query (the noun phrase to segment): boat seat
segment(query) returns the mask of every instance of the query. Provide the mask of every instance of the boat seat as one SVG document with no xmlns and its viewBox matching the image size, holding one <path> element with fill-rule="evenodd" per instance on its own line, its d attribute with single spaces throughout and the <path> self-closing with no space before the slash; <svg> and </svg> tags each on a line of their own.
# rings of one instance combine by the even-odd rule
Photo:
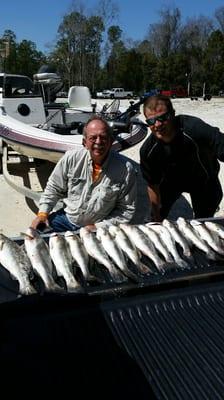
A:
<svg viewBox="0 0 224 400">
<path fill-rule="evenodd" d="M 80 109 L 86 111 L 90 111 L 91 113 L 92 109 L 91 96 L 89 88 L 85 86 L 73 86 L 69 88 L 68 99 L 68 103 L 70 108 L 75 108 Z"/>
</svg>

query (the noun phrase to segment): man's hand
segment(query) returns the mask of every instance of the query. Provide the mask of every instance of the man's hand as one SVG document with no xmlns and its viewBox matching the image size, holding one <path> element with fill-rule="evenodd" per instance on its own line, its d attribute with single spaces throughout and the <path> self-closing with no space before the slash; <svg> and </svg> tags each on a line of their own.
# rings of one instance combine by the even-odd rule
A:
<svg viewBox="0 0 224 400">
<path fill-rule="evenodd" d="M 91 225 L 86 225 L 85 228 L 89 230 L 91 232 L 95 232 L 96 230 L 96 226 L 93 224 L 89 224 Z"/>
<path fill-rule="evenodd" d="M 31 227 L 36 230 L 36 229 L 43 230 L 44 230 L 44 229 L 49 227 L 49 222 L 46 214 L 45 218 L 44 216 L 37 215 L 34 219 L 31 224 Z"/>
<path fill-rule="evenodd" d="M 162 222 L 163 219 L 162 218 L 158 209 L 156 208 L 152 208 L 151 213 L 151 222 Z"/>
</svg>

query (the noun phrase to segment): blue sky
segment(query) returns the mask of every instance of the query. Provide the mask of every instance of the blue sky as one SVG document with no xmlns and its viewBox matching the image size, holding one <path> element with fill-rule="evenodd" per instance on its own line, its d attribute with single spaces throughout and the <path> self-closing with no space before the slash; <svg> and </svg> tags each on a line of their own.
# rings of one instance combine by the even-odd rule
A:
<svg viewBox="0 0 224 400">
<path fill-rule="evenodd" d="M 33 41 L 36 45 L 38 50 L 45 52 L 49 50 L 48 44 L 53 44 L 56 38 L 58 26 L 62 20 L 64 14 L 70 11 L 72 0 L 39 0 L 35 2 L 31 0 L 10 0 L 1 2 L 0 35 L 2 35 L 5 29 L 10 29 L 15 33 L 18 42 L 24 39 Z M 197 17 L 201 15 L 213 17 L 215 10 L 224 5 L 223 0 L 178 0 L 174 1 L 166 0 L 113 0 L 119 7 L 119 20 L 117 21 L 122 29 L 125 36 L 137 40 L 142 40 L 146 34 L 149 26 L 152 23 L 158 22 L 159 18 L 158 12 L 162 6 L 166 5 L 177 6 L 181 11 L 183 23 L 187 17 Z M 92 9 L 98 0 L 85 0 L 83 3 L 87 9 Z"/>
</svg>

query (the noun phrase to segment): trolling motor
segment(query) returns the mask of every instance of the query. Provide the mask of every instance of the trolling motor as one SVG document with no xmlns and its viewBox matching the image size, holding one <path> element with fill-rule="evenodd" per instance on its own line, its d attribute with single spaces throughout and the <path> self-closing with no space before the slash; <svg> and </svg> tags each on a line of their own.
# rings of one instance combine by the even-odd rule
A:
<svg viewBox="0 0 224 400">
<path fill-rule="evenodd" d="M 145 96 L 142 96 L 139 101 L 135 103 L 131 102 L 130 106 L 128 107 L 126 111 L 116 116 L 116 118 L 108 122 L 112 129 L 113 129 L 115 136 L 120 133 L 123 132 L 130 132 L 132 124 L 133 125 L 148 126 L 145 123 L 136 119 L 133 119 L 133 117 L 139 114 L 140 114 L 140 108 L 141 104 L 143 104 L 145 100 Z"/>
</svg>

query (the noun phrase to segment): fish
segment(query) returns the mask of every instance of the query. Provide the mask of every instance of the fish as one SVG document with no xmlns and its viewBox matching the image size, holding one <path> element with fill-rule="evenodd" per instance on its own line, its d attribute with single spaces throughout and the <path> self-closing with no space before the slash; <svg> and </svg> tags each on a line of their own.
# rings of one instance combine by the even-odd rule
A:
<svg viewBox="0 0 224 400">
<path fill-rule="evenodd" d="M 17 280 L 19 284 L 19 293 L 23 295 L 30 295 L 36 293 L 35 289 L 32 285 L 29 278 L 32 273 L 32 266 L 28 257 L 17 243 L 12 240 L 0 232 L 0 262 L 4 268 L 8 270 L 13 279 Z"/>
<path fill-rule="evenodd" d="M 190 223 L 204 241 L 207 242 L 210 247 L 219 254 L 222 255 L 224 255 L 224 250 L 222 247 L 221 241 L 219 237 L 216 232 L 211 232 L 204 223 L 194 219 L 190 221 Z"/>
<path fill-rule="evenodd" d="M 40 276 L 44 283 L 45 287 L 47 291 L 62 291 L 62 288 L 54 281 L 52 273 L 53 273 L 53 265 L 50 254 L 48 245 L 38 232 L 32 228 L 28 228 L 24 234 L 23 232 L 24 239 L 24 243 L 27 254 L 31 262 L 33 268 L 36 273 Z"/>
<path fill-rule="evenodd" d="M 155 231 L 149 227 L 143 224 L 139 224 L 138 227 L 139 228 L 142 230 L 153 243 L 155 247 L 162 255 L 168 264 L 169 263 L 173 263 L 174 260 L 169 252 L 166 247 L 161 240 L 160 235 Z"/>
<path fill-rule="evenodd" d="M 186 239 L 174 223 L 166 219 L 164 219 L 162 223 L 162 225 L 166 227 L 169 231 L 176 243 L 178 243 L 182 248 L 184 256 L 185 256 L 193 261 L 193 257 L 191 249 Z"/>
<path fill-rule="evenodd" d="M 218 236 L 222 239 L 224 239 L 224 227 L 222 225 L 215 222 L 210 221 L 206 221 L 204 222 L 206 226 L 209 230 L 214 232 L 218 234 Z"/>
<path fill-rule="evenodd" d="M 168 250 L 172 256 L 176 265 L 182 269 L 188 269 L 189 267 L 188 263 L 184 260 L 181 257 L 177 250 L 175 241 L 170 232 L 167 228 L 161 224 L 150 224 L 150 228 L 154 230 L 160 234 L 161 239 L 166 246 Z"/>
<path fill-rule="evenodd" d="M 73 259 L 77 265 L 78 265 L 82 272 L 84 278 L 87 282 L 94 281 L 98 281 L 100 280 L 91 274 L 88 266 L 89 264 L 89 255 L 82 242 L 78 235 L 71 231 L 67 231 L 66 233 L 65 231 L 65 238 L 67 242 L 69 245 L 70 249 Z"/>
<path fill-rule="evenodd" d="M 114 239 L 112 235 L 110 234 L 109 229 L 104 228 L 102 227 L 98 227 L 96 233 L 97 238 L 98 238 L 101 242 L 105 250 L 110 257 L 121 271 L 124 275 L 133 280 L 139 282 L 139 278 L 133 273 L 129 270 L 123 253 L 120 246 Z"/>
<path fill-rule="evenodd" d="M 68 293 L 69 292 L 79 292 L 83 290 L 73 274 L 72 270 L 73 262 L 73 258 L 70 249 L 69 245 L 66 240 L 65 237 L 56 233 L 52 233 L 49 238 L 49 249 L 51 258 L 53 261 L 57 271 L 57 275 L 63 277 L 66 283 Z"/>
<path fill-rule="evenodd" d="M 159 271 L 160 272 L 164 273 L 165 269 L 165 265 L 164 261 L 160 258 L 152 242 L 150 242 L 145 234 L 139 229 L 138 229 L 136 225 L 126 224 L 122 223 L 118 226 L 128 235 L 129 238 L 142 253 L 152 260 L 156 267 Z M 148 273 L 152 272 L 152 271 L 149 267 Z"/>
<path fill-rule="evenodd" d="M 177 223 L 178 227 L 185 237 L 189 240 L 191 244 L 198 248 L 205 253 L 209 259 L 214 260 L 217 258 L 216 254 L 211 249 L 208 245 L 198 234 L 193 228 L 191 224 L 186 220 L 182 217 L 177 218 Z"/>
<path fill-rule="evenodd" d="M 108 255 L 104 249 L 102 243 L 97 239 L 96 234 L 90 231 L 86 228 L 82 227 L 79 232 L 80 236 L 89 255 L 102 265 L 107 269 L 113 281 L 120 283 L 124 282 L 126 279 L 122 273 L 117 269 L 111 260 L 110 260 Z"/>
<path fill-rule="evenodd" d="M 130 240 L 123 230 L 119 227 L 111 224 L 109 227 L 109 231 L 118 245 L 129 259 L 130 259 L 135 266 L 138 271 L 143 274 L 147 274 L 149 272 L 149 268 L 143 263 L 142 262 L 140 258 L 140 254 L 136 247 Z"/>
</svg>

